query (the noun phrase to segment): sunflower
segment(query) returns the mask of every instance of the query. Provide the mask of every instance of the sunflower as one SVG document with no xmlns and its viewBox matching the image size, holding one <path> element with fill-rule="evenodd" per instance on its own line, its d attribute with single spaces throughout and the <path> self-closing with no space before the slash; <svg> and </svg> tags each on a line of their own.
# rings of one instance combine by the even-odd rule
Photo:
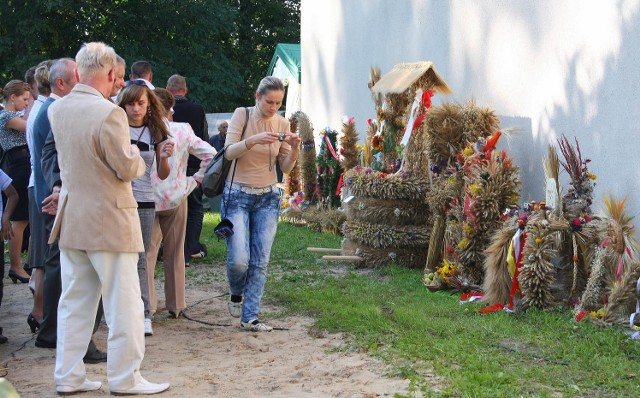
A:
<svg viewBox="0 0 640 398">
<path fill-rule="evenodd" d="M 372 142 L 372 146 L 374 150 L 378 150 L 379 151 L 383 149 L 383 136 L 381 135 L 377 135 L 373 137 Z"/>
</svg>

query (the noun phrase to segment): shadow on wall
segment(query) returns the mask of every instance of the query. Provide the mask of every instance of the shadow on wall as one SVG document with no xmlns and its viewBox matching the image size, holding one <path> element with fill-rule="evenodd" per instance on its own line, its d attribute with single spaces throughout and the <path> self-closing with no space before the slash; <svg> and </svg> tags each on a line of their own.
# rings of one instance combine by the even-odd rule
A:
<svg viewBox="0 0 640 398">
<path fill-rule="evenodd" d="M 620 199 L 628 195 L 627 207 L 630 214 L 637 217 L 640 213 L 640 115 L 640 69 L 637 64 L 640 57 L 640 48 L 637 44 L 637 39 L 640 35 L 640 23 L 635 22 L 622 31 L 621 50 L 617 58 L 608 60 L 605 66 L 604 78 L 592 94 L 588 95 L 579 87 L 577 72 L 576 59 L 569 61 L 569 75 L 565 87 L 569 105 L 565 108 L 555 106 L 550 122 L 551 129 L 559 135 L 564 134 L 573 142 L 574 135 L 579 141 L 583 159 L 589 158 L 593 161 L 588 165 L 591 172 L 597 176 L 593 210 L 597 211 L 604 208 L 604 198 L 611 193 Z M 564 175 L 563 186 L 568 186 Z"/>
<path fill-rule="evenodd" d="M 542 162 L 547 150 L 547 143 L 542 140 L 534 141 L 532 133 L 532 122 L 530 118 L 526 117 L 521 117 L 499 116 L 501 123 L 501 131 L 513 130 L 512 133 L 502 137 L 499 142 L 499 149 L 504 149 L 513 159 L 515 164 L 520 167 L 522 186 L 520 205 L 533 201 L 543 201 L 545 192 L 544 186 L 545 182 L 544 173 Z"/>
</svg>

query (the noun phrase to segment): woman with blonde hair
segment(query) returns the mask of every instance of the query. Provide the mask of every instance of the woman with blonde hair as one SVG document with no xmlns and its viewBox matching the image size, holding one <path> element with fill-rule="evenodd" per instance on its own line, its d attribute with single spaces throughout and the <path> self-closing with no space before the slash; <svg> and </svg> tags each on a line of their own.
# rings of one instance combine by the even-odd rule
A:
<svg viewBox="0 0 640 398">
<path fill-rule="evenodd" d="M 151 180 L 151 169 L 156 168 L 159 179 L 164 179 L 169 175 L 170 169 L 168 158 L 173 154 L 173 143 L 168 140 L 170 134 L 163 118 L 165 114 L 164 108 L 152 90 L 148 88 L 145 81 L 141 79 L 129 80 L 124 88 L 118 93 L 117 104 L 125 110 L 129 121 L 131 145 L 136 147 L 139 151 L 146 164 L 146 173 L 141 177 L 131 182 L 134 196 L 137 201 L 145 252 L 140 253 L 138 263 L 138 274 L 140 282 L 141 294 L 144 305 L 145 327 L 145 335 L 152 335 L 151 320 L 152 313 L 150 309 L 146 252 L 149 248 L 155 216 L 154 192 Z"/>
<path fill-rule="evenodd" d="M 265 77 L 260 83 L 255 94 L 256 103 L 254 107 L 236 109 L 229 124 L 225 145 L 225 158 L 234 161 L 227 176 L 222 199 L 221 217 L 229 220 L 233 225 L 233 235 L 226 238 L 228 254 L 227 261 L 227 272 L 231 294 L 228 308 L 231 316 L 241 318 L 241 328 L 250 331 L 271 331 L 273 328 L 258 320 L 261 300 L 264 290 L 271 248 L 275 237 L 279 216 L 281 192 L 276 185 L 276 161 L 284 173 L 289 173 L 298 159 L 300 138 L 290 132 L 289 122 L 277 113 L 282 103 L 285 92 L 282 81 L 274 77 Z"/>
<path fill-rule="evenodd" d="M 19 195 L 18 204 L 11 218 L 14 238 L 9 241 L 10 268 L 9 276 L 15 284 L 18 280 L 24 284 L 29 282 L 29 276 L 23 268 L 21 261 L 21 253 L 24 231 L 28 224 L 29 216 L 28 184 L 31 170 L 29 151 L 27 147 L 26 134 L 27 120 L 29 111 L 28 106 L 31 94 L 29 85 L 21 80 L 10 80 L 0 91 L 3 102 L 4 110 L 0 111 L 0 145 L 3 151 L 1 166 L 2 170 L 12 179 L 12 183 Z M 25 115 L 20 113 L 27 109 Z"/>
</svg>

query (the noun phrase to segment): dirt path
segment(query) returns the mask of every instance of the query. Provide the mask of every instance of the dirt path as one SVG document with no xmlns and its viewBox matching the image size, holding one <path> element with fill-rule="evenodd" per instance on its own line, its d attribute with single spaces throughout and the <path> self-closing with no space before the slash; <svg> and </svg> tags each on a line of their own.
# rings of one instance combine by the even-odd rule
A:
<svg viewBox="0 0 640 398">
<path fill-rule="evenodd" d="M 146 354 L 142 366 L 142 374 L 151 381 L 172 383 L 171 389 L 157 396 L 171 397 L 390 397 L 397 393 L 407 393 L 408 380 L 386 378 L 383 364 L 363 354 L 345 353 L 335 349 L 346 343 L 343 336 L 319 332 L 309 333 L 314 320 L 306 318 L 270 318 L 268 323 L 287 330 L 275 330 L 270 333 L 253 333 L 242 331 L 237 320 L 230 317 L 227 311 L 225 297 L 217 297 L 226 291 L 223 275 L 215 275 L 214 282 L 204 284 L 197 277 L 188 282 L 187 303 L 191 306 L 185 314 L 190 318 L 210 323 L 229 326 L 212 326 L 185 319 L 169 319 L 165 311 L 159 311 L 154 320 L 154 335 L 146 338 Z M 55 395 L 53 376 L 55 350 L 34 347 L 35 335 L 31 334 L 25 321 L 32 304 L 31 295 L 26 284 L 15 285 L 6 277 L 3 303 L 0 312 L 0 324 L 10 342 L 0 347 L 0 376 L 5 376 L 16 388 L 22 397 L 50 397 Z M 106 383 L 106 364 L 89 365 L 86 370 L 90 379 L 102 381 L 104 386 L 100 391 L 79 395 L 83 397 L 101 397 L 110 395 Z M 101 349 L 106 349 L 106 326 L 102 324 L 95 341 Z M 264 307 L 266 314 L 277 314 L 277 308 Z M 203 265 L 189 268 L 189 274 L 198 273 Z M 158 290 L 163 305 L 163 290 L 159 281 Z"/>
</svg>

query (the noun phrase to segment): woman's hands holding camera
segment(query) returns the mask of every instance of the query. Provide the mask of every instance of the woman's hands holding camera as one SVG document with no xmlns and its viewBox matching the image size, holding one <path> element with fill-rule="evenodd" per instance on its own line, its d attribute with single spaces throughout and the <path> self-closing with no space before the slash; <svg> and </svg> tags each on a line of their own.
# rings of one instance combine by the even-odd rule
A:
<svg viewBox="0 0 640 398">
<path fill-rule="evenodd" d="M 297 148 L 299 145 L 301 141 L 300 136 L 296 134 L 288 132 L 286 132 L 283 141 L 287 143 L 293 148 Z"/>
<path fill-rule="evenodd" d="M 259 144 L 267 145 L 276 142 L 276 141 L 285 142 L 293 146 L 298 145 L 300 141 L 300 137 L 295 134 L 288 132 L 263 132 L 255 135 L 251 137 L 246 140 L 247 146 L 249 149 L 253 146 Z"/>
</svg>

